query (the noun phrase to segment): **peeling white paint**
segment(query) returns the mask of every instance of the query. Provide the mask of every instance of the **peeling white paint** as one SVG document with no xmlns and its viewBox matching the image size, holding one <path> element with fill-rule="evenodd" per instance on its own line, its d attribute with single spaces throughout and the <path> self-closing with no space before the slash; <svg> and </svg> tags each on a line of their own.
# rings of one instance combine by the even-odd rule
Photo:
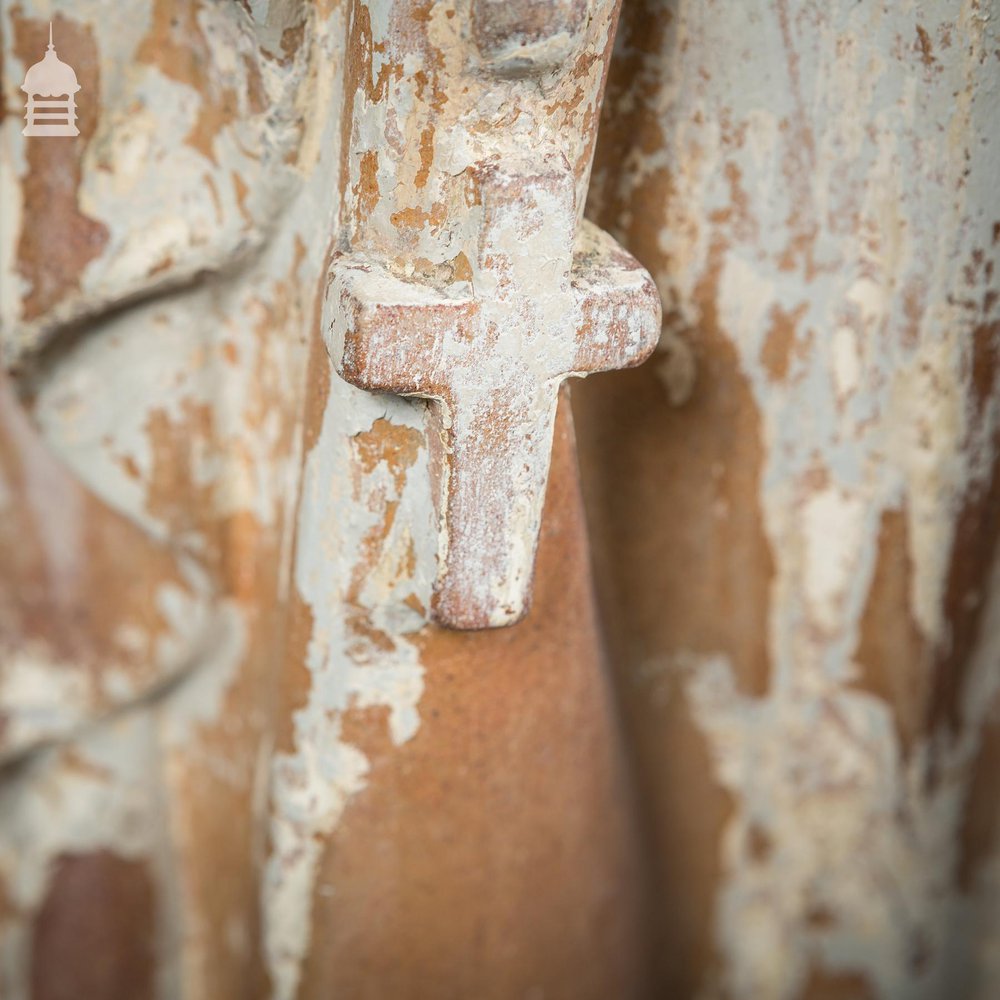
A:
<svg viewBox="0 0 1000 1000">
<path fill-rule="evenodd" d="M 641 109 L 644 146 L 599 179 L 609 195 L 625 201 L 620 230 L 650 239 L 633 217 L 656 206 L 659 260 L 648 261 L 672 315 L 670 333 L 698 343 L 706 319 L 736 352 L 735 368 L 749 382 L 763 430 L 759 501 L 774 563 L 768 628 L 769 686 L 759 697 L 746 696 L 725 656 L 676 656 L 676 665 L 733 811 L 722 834 L 722 862 L 711 940 L 719 962 L 705 973 L 704 993 L 781 999 L 799 997 L 813 972 L 860 976 L 879 998 L 957 996 L 972 979 L 970 948 L 990 949 L 989 932 L 953 885 L 965 793 L 984 715 L 997 696 L 996 625 L 984 623 L 966 689 L 960 734 L 923 736 L 904 758 L 891 704 L 857 688 L 859 628 L 875 573 L 883 514 L 901 511 L 906 517 L 910 596 L 894 613 L 914 621 L 930 649 L 946 651 L 951 639 L 945 604 L 956 524 L 966 498 L 982 486 L 997 461 L 995 399 L 977 403 L 970 388 L 974 325 L 998 317 L 985 262 L 1000 267 L 993 230 L 1000 161 L 1000 108 L 995 85 L 997 4 L 968 1 L 951 5 L 766 5 L 681 3 L 628 54 L 637 61 L 621 111 L 652 92 L 655 108 Z M 762 358 L 774 309 L 797 320 L 787 374 L 778 379 Z M 925 690 L 924 664 L 886 663 L 883 668 Z M 707 343 L 708 373 L 729 362 Z M 703 315 L 713 297 L 718 316 Z"/>
<path fill-rule="evenodd" d="M 397 747 L 415 736 L 419 723 L 417 708 L 423 689 L 423 670 L 416 647 L 406 636 L 424 624 L 403 601 L 412 594 L 427 605 L 433 556 L 426 544 L 433 537 L 425 452 L 400 494 L 391 471 L 382 463 L 365 478 L 361 504 L 345 496 L 352 479 L 351 435 L 369 430 L 375 420 L 387 414 L 396 425 L 415 427 L 421 415 L 404 401 L 367 395 L 334 378 L 319 438 L 306 459 L 299 522 L 299 540 L 294 572 L 296 587 L 311 609 L 313 629 L 305 663 L 312 679 L 307 704 L 294 715 L 294 752 L 276 754 L 272 764 L 271 846 L 264 881 L 265 950 L 277 1000 L 291 1000 L 297 988 L 303 959 L 310 942 L 311 908 L 324 836 L 333 831 L 350 796 L 363 790 L 369 762 L 363 753 L 342 739 L 339 718 L 350 708 L 388 707 L 390 735 Z M 382 521 L 386 501 L 399 501 L 400 511 L 359 596 L 373 623 L 391 643 L 391 651 L 347 636 L 345 590 L 354 568 L 363 562 L 358 543 Z M 425 526 L 416 558 L 425 571 L 413 581 L 397 573 L 400 555 L 412 540 L 405 523 L 411 518 Z"/>
</svg>

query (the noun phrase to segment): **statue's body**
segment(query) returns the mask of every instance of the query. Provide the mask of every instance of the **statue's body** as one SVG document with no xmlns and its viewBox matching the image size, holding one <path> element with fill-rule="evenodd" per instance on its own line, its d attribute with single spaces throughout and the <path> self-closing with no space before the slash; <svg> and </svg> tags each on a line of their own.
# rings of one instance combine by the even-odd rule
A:
<svg viewBox="0 0 1000 1000">
<path fill-rule="evenodd" d="M 0 991 L 3 1000 L 220 1000 L 316 998 L 990 997 L 1000 981 L 995 717 L 1000 697 L 1000 597 L 993 582 L 1000 520 L 1000 207 L 997 203 L 997 3 L 877 11 L 868 4 L 628 3 L 613 51 L 614 3 L 139 1 L 118 18 L 97 0 L 58 1 L 52 11 L 4 5 L 0 292 L 5 370 L 0 382 Z M 364 304 L 486 315 L 434 341 L 448 351 L 489 341 L 484 357 L 517 367 L 548 303 L 570 347 L 584 274 L 609 302 L 628 280 L 636 293 L 591 331 L 619 365 L 639 361 L 656 308 L 640 273 L 596 223 L 650 271 L 664 308 L 659 350 L 645 366 L 574 385 L 572 400 L 552 380 L 610 365 L 568 352 L 504 401 L 504 448 L 457 448 L 423 402 L 357 387 L 378 367 L 379 389 L 437 397 L 392 350 L 352 371 L 341 355 L 351 306 L 345 266 L 393 278 L 364 284 Z M 471 585 L 443 592 L 445 557 L 489 566 L 492 532 L 449 537 L 449 485 L 493 486 L 490 461 L 524 445 L 524 413 L 553 435 L 530 613 L 511 627 L 462 633 L 427 621 L 480 625 L 515 619 L 527 589 L 547 453 L 491 507 L 528 578 L 496 605 Z M 45 54 L 50 20 L 60 58 L 75 70 L 78 137 L 24 136 L 22 77 Z M 460 179 L 502 172 L 494 187 L 528 220 L 512 242 Z M 450 390 L 462 373 L 429 360 L 422 377 Z M 486 322 L 516 300 L 517 323 Z"/>
</svg>

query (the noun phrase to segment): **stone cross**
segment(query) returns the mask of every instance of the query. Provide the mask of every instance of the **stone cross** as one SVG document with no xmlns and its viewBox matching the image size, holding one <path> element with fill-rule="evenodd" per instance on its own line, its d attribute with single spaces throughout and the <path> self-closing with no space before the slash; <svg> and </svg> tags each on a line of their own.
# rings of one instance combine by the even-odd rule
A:
<svg viewBox="0 0 1000 1000">
<path fill-rule="evenodd" d="M 517 162 L 508 157 L 487 159 L 468 168 L 464 241 L 470 274 L 440 285 L 399 276 L 383 261 L 363 252 L 341 254 L 332 264 L 324 323 L 331 359 L 342 378 L 362 389 L 429 399 L 429 443 L 440 527 L 438 564 L 431 609 L 432 619 L 451 628 L 476 629 L 507 625 L 521 619 L 528 607 L 560 385 L 566 378 L 638 365 L 653 351 L 660 329 L 660 301 L 650 275 L 608 235 L 578 218 L 573 172 L 561 152 Z"/>
</svg>

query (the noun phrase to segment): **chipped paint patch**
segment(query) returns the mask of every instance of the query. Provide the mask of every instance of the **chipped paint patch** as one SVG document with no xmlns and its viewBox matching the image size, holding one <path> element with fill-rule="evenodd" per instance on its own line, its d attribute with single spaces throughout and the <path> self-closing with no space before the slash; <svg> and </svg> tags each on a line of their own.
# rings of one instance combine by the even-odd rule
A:
<svg viewBox="0 0 1000 1000">
<path fill-rule="evenodd" d="M 831 631 L 840 624 L 843 605 L 860 553 L 866 517 L 865 503 L 862 498 L 829 488 L 811 495 L 804 505 L 802 513 L 805 547 L 803 575 L 806 599 L 809 603 L 812 618 L 821 627 Z"/>
</svg>

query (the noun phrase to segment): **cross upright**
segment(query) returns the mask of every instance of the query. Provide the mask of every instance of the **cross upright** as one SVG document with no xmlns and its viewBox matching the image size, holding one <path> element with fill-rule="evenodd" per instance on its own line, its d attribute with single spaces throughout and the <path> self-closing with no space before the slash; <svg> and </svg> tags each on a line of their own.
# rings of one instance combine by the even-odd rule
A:
<svg viewBox="0 0 1000 1000">
<path fill-rule="evenodd" d="M 661 304 L 650 275 L 608 235 L 586 221 L 578 225 L 573 172 L 563 154 L 550 154 L 521 163 L 493 158 L 469 167 L 465 249 L 471 266 L 471 279 L 439 286 L 397 276 L 385 263 L 361 252 L 340 254 L 332 263 L 324 323 L 330 357 L 342 378 L 362 389 L 429 399 L 428 441 L 441 531 L 431 614 L 438 623 L 461 630 L 511 625 L 527 613 L 560 385 L 566 378 L 638 365 L 653 351 L 659 333 Z"/>
</svg>

